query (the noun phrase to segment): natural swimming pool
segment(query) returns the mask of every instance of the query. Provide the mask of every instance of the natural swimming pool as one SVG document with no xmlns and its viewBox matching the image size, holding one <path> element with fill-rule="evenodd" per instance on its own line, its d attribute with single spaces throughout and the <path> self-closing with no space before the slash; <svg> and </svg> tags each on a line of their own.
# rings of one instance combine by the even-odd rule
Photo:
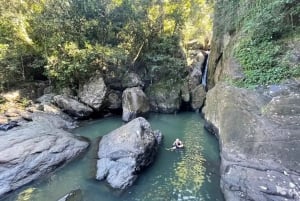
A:
<svg viewBox="0 0 300 201">
<path fill-rule="evenodd" d="M 92 143 L 87 153 L 46 178 L 34 182 L 18 190 L 1 201 L 56 201 L 72 190 L 80 188 L 83 193 L 84 201 L 96 201 L 100 200 L 107 201 L 180 201 L 187 200 L 194 201 L 205 200 L 223 201 L 224 199 L 219 186 L 220 178 L 219 171 L 220 163 L 218 143 L 215 137 L 205 131 L 203 127 L 204 121 L 197 113 L 186 112 L 174 115 L 158 114 L 151 114 L 148 119 L 153 129 L 157 129 L 161 130 L 164 136 L 163 142 L 154 163 L 142 173 L 132 187 L 123 192 L 113 190 L 107 186 L 105 182 L 95 180 L 96 157 L 97 147 L 97 139 L 102 136 L 124 124 L 119 116 L 105 118 L 97 120 L 82 122 L 79 128 L 72 130 L 76 134 L 81 135 L 90 139 Z M 165 149 L 170 147 L 176 138 L 180 138 L 184 143 L 186 148 L 181 151 L 169 151 Z"/>
</svg>

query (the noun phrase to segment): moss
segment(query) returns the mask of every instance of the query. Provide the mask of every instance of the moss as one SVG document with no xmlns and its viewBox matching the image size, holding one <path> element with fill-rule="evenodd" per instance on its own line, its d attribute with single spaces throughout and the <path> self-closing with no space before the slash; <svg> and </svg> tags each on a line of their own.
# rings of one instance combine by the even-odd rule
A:
<svg viewBox="0 0 300 201">
<path fill-rule="evenodd" d="M 277 83 L 285 79 L 300 76 L 300 68 L 299 63 L 294 63 L 290 62 L 290 55 L 294 53 L 286 41 L 298 41 L 300 30 L 300 6 L 297 0 L 284 1 L 280 0 L 251 1 L 231 0 L 233 1 L 221 0 L 216 3 L 214 29 L 214 40 L 219 40 L 215 47 L 219 53 L 224 52 L 227 54 L 221 59 L 225 60 L 229 57 L 236 57 L 243 68 L 245 79 L 236 83 L 237 85 L 247 87 Z M 221 38 L 226 34 L 231 35 L 231 40 L 225 51 L 224 42 Z M 209 61 L 212 68 L 216 68 L 216 64 L 218 53 L 216 56 Z M 222 47 L 219 47 L 220 43 Z"/>
<path fill-rule="evenodd" d="M 150 86 L 149 87 L 150 90 L 155 93 L 156 92 L 167 92 L 175 89 L 176 90 L 180 90 L 180 86 L 182 85 L 183 81 L 173 80 L 169 79 L 171 80 L 163 80 Z"/>
</svg>

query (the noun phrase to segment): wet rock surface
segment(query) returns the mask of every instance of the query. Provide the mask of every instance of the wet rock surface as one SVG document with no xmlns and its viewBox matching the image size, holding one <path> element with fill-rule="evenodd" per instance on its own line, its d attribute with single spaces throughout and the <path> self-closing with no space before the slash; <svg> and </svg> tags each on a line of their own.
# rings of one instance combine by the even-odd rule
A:
<svg viewBox="0 0 300 201">
<path fill-rule="evenodd" d="M 75 138 L 72 134 L 61 129 L 72 127 L 72 122 L 65 121 L 58 116 L 41 113 L 34 113 L 32 116 L 33 121 L 31 122 L 24 123 L 19 127 L 14 128 L 6 132 L 0 131 L 0 196 L 18 188 L 53 171 L 78 155 L 88 147 L 88 143 Z"/>
<path fill-rule="evenodd" d="M 222 162 L 221 167 L 221 186 L 226 200 L 258 200 L 262 201 L 273 200 L 300 200 L 300 149 L 299 145 L 300 137 L 300 82 L 292 82 L 278 86 L 274 86 L 264 89 L 260 89 L 256 91 L 238 88 L 221 83 L 218 83 L 213 89 L 208 92 L 206 104 L 204 111 L 206 120 L 211 124 L 210 128 L 219 138 Z"/>
<path fill-rule="evenodd" d="M 157 139 L 161 138 L 160 132 L 152 130 L 149 123 L 144 118 L 140 117 L 133 120 L 121 127 L 102 137 L 99 145 L 97 167 L 97 173 L 96 177 L 99 181 L 105 179 L 109 183 L 111 187 L 119 189 L 124 189 L 133 184 L 137 177 L 139 172 L 153 162 L 156 153 L 158 148 L 158 143 Z"/>
</svg>

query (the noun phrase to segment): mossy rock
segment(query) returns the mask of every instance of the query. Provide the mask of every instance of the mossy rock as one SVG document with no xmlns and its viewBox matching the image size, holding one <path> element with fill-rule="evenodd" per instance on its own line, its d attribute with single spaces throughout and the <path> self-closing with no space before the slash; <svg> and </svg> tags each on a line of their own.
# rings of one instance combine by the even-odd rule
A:
<svg viewBox="0 0 300 201">
<path fill-rule="evenodd" d="M 181 84 L 179 83 L 175 84 L 171 84 L 167 82 L 160 82 L 150 86 L 146 89 L 146 93 L 149 98 L 150 102 L 150 110 L 155 112 L 168 113 L 172 113 L 176 112 L 180 109 L 181 101 Z"/>
</svg>

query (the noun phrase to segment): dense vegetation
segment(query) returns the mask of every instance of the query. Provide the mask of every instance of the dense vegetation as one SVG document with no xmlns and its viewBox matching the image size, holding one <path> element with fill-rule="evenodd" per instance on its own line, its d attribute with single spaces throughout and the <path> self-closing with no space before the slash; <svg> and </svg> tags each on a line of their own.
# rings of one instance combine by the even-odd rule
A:
<svg viewBox="0 0 300 201">
<path fill-rule="evenodd" d="M 287 78 L 300 76 L 300 64 L 292 58 L 295 51 L 295 47 L 299 49 L 300 41 L 300 5 L 298 0 L 274 0 L 252 1 L 234 0 L 232 1 L 224 0 L 217 3 L 216 12 L 216 20 L 215 29 L 217 37 L 222 37 L 222 34 L 229 33 L 233 39 L 230 48 L 234 56 L 242 66 L 245 75 L 244 79 L 237 82 L 240 86 L 250 87 L 257 85 L 262 85 L 281 82 L 280 81 Z"/>
<path fill-rule="evenodd" d="M 212 10 L 212 2 L 203 0 L 171 0 L 167 1 L 157 0 L 65 0 L 59 1 L 53 0 L 0 0 L 1 5 L 0 10 L 0 89 L 6 88 L 21 81 L 35 80 L 40 79 L 49 80 L 56 85 L 63 86 L 77 86 L 79 82 L 98 71 L 102 72 L 108 69 L 119 69 L 127 71 L 144 65 L 152 81 L 158 78 L 154 75 L 159 70 L 161 77 L 173 77 L 180 71 L 184 70 L 185 66 L 184 56 L 182 50 L 185 42 L 194 39 L 203 40 L 208 37 L 211 30 L 210 14 Z"/>
</svg>

